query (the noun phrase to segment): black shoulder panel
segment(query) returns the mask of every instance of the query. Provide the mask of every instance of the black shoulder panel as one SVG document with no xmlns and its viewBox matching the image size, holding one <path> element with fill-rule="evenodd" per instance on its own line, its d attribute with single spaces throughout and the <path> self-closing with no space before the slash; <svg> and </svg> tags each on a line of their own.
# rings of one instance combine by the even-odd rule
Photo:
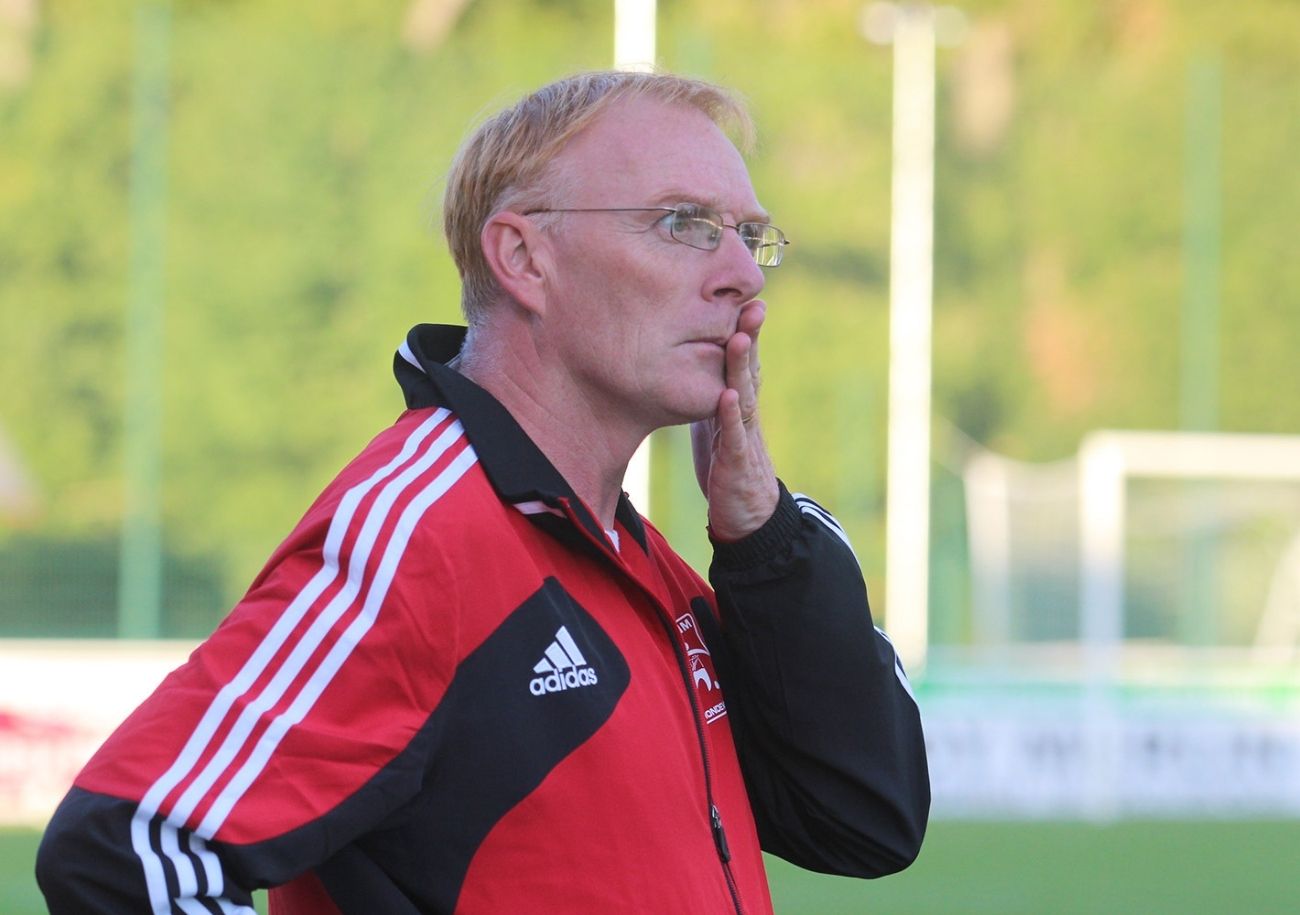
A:
<svg viewBox="0 0 1300 915">
<path fill-rule="evenodd" d="M 344 805 L 393 802 L 394 794 L 406 796 L 383 827 L 364 836 L 316 869 L 320 878 L 343 912 L 403 911 L 452 912 L 473 855 L 494 825 L 540 784 L 551 771 L 607 721 L 630 682 L 626 660 L 595 620 L 551 577 L 460 665 L 445 697 L 407 751 Z M 408 780 L 413 776 L 420 782 L 412 795 Z"/>
</svg>

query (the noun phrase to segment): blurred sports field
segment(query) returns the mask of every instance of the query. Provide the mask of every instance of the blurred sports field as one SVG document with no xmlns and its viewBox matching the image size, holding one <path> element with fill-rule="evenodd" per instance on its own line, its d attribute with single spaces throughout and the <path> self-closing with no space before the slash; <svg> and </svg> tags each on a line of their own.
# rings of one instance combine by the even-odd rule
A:
<svg viewBox="0 0 1300 915">
<path fill-rule="evenodd" d="M 868 882 L 809 874 L 771 858 L 769 864 L 776 910 L 781 915 L 813 915 L 967 913 L 1043 915 L 1062 913 L 1143 913 L 1231 913 L 1251 915 L 1300 911 L 1300 883 L 1295 862 L 1300 861 L 1300 822 L 1292 821 L 1130 821 L 1104 826 L 1062 822 L 1006 823 L 943 821 L 933 824 L 920 860 L 902 875 Z M 45 911 L 30 870 L 39 834 L 32 831 L 0 830 L 0 911 L 8 915 L 32 915 Z"/>
</svg>

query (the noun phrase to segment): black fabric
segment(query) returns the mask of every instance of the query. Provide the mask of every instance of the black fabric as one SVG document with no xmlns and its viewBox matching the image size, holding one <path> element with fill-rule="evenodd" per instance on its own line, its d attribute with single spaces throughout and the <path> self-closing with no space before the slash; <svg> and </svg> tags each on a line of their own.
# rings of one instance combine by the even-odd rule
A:
<svg viewBox="0 0 1300 915">
<path fill-rule="evenodd" d="M 43 834 L 36 861 L 36 877 L 52 915 L 81 915 L 85 913 L 133 913 L 139 911 L 139 900 L 147 897 L 143 874 L 132 848 L 129 828 L 136 803 L 94 795 L 74 787 L 59 806 Z M 122 879 L 125 873 L 132 874 L 129 882 Z"/>
<path fill-rule="evenodd" d="M 445 364 L 457 355 L 465 338 L 465 328 L 447 325 L 420 324 L 408 333 L 406 344 L 421 366 L 413 366 L 399 353 L 394 360 L 394 371 L 408 406 L 413 409 L 441 406 L 451 409 L 461 421 L 483 467 L 496 490 L 505 501 L 553 500 L 573 494 L 571 487 L 523 431 L 505 407 L 483 388 Z"/>
<path fill-rule="evenodd" d="M 144 874 L 132 844 L 131 825 L 138 805 L 132 801 L 108 797 L 73 787 L 55 812 L 42 837 L 36 861 L 36 876 L 51 915 L 135 915 L 141 911 L 141 901 L 148 898 Z M 182 829 L 178 838 L 179 848 L 193 866 L 201 892 L 207 890 L 206 872 L 194 851 L 192 834 Z M 227 896 L 233 903 L 252 906 L 251 895 L 242 883 L 223 888 Z M 169 856 L 160 855 L 165 882 L 174 896 L 178 888 L 178 877 Z M 149 825 L 149 841 L 155 849 L 160 847 L 161 818 L 154 818 Z"/>
<path fill-rule="evenodd" d="M 606 722 L 631 681 L 627 662 L 595 620 L 552 578 L 526 601 L 460 665 L 445 697 L 408 752 L 425 756 L 420 793 L 405 801 L 388 820 L 318 868 L 316 873 L 344 913 L 401 912 L 451 913 L 473 855 L 496 823 L 535 789 L 552 770 Z M 533 669 L 562 626 L 566 627 L 597 679 L 595 683 L 537 695 L 530 691 Z M 385 894 L 400 890 L 410 895 L 387 904 Z M 518 682 L 518 690 L 504 689 L 502 684 Z M 392 767 L 388 767 L 374 779 L 381 782 Z"/>
<path fill-rule="evenodd" d="M 616 518 L 633 536 L 643 552 L 648 551 L 647 536 L 641 517 L 628 498 L 626 493 L 622 493 L 616 511 Z"/>
<path fill-rule="evenodd" d="M 849 546 L 818 518 L 802 513 L 784 486 L 773 524 L 783 529 L 796 519 L 795 536 L 767 538 L 764 551 L 745 549 L 724 556 L 717 551 L 709 573 L 721 612 L 721 624 L 705 613 L 699 619 L 724 687 L 738 752 L 763 849 L 810 870 L 861 877 L 881 876 L 907 867 L 919 851 L 928 819 L 930 791 L 919 709 L 900 682 L 903 673 L 891 643 L 874 627 L 864 582 Z"/>
<path fill-rule="evenodd" d="M 738 541 L 719 541 L 709 531 L 710 541 L 714 551 L 713 562 L 718 569 L 741 570 L 767 562 L 773 555 L 786 547 L 799 533 L 801 525 L 801 513 L 783 482 L 778 479 L 779 494 L 777 507 L 772 516 L 757 530 Z"/>
</svg>

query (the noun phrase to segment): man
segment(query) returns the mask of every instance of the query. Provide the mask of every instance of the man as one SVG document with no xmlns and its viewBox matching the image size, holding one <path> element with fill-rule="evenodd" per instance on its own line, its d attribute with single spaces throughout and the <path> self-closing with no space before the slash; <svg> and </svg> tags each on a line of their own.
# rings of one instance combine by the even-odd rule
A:
<svg viewBox="0 0 1300 915">
<path fill-rule="evenodd" d="M 270 886 L 273 912 L 770 912 L 760 847 L 814 870 L 871 877 L 904 868 L 919 851 L 930 796 L 919 716 L 894 650 L 872 623 L 861 576 L 842 529 L 818 504 L 787 492 L 774 475 L 759 426 L 757 340 L 764 318 L 762 265 L 778 265 L 785 241 L 758 203 L 740 154 L 721 126 L 749 127 L 742 107 L 717 87 L 663 75 L 590 73 L 549 85 L 488 122 L 462 148 L 448 181 L 444 225 L 463 280 L 468 330 L 418 325 L 394 360 L 409 409 L 329 485 L 217 632 L 114 734 L 81 774 L 47 831 L 37 869 L 52 912 L 246 912 L 252 888 Z M 624 471 L 637 445 L 655 428 L 690 421 L 715 553 L 708 587 L 620 494 Z"/>
</svg>

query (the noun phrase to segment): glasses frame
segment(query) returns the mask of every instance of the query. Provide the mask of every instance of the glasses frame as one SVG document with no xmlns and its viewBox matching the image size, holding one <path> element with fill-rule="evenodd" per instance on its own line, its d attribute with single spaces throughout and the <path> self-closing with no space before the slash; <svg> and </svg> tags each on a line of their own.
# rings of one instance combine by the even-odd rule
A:
<svg viewBox="0 0 1300 915">
<path fill-rule="evenodd" d="M 735 224 L 727 224 L 716 210 L 700 204 L 686 203 L 675 206 L 633 207 L 536 208 L 520 214 L 526 216 L 551 213 L 607 213 L 630 212 L 658 212 L 684 219 L 705 221 L 719 228 L 717 236 L 712 245 L 696 243 L 677 234 L 675 218 L 669 227 L 670 235 L 675 241 L 698 250 L 715 251 L 721 245 L 722 229 L 735 229 L 757 265 L 764 267 L 775 267 L 780 265 L 783 259 L 783 248 L 791 244 L 780 229 L 769 223 L 746 221 Z M 763 232 L 770 230 L 776 232 L 777 240 L 753 245 L 745 232 L 752 226 Z M 762 249 L 773 249 L 768 263 L 764 263 L 760 256 Z"/>
</svg>

